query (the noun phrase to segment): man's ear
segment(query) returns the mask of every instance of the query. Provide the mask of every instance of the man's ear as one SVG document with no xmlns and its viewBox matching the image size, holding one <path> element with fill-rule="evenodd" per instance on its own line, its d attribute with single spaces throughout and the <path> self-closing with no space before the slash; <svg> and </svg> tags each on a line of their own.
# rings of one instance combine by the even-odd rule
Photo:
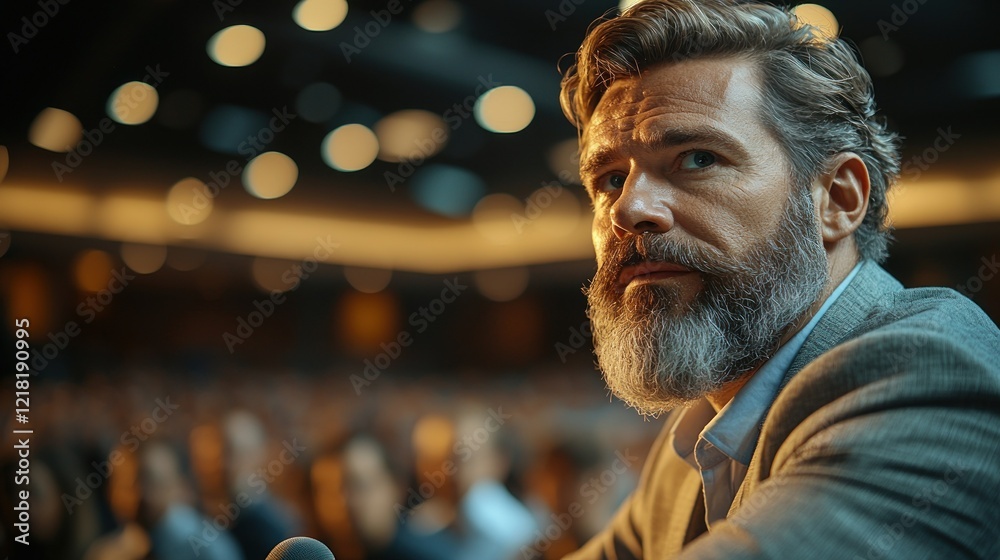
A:
<svg viewBox="0 0 1000 560">
<path fill-rule="evenodd" d="M 870 178 L 866 165 L 857 154 L 850 152 L 833 155 L 827 165 L 827 171 L 821 174 L 813 183 L 814 201 L 821 228 L 820 232 L 825 245 L 833 244 L 851 235 L 860 226 L 867 211 L 870 188 Z"/>
</svg>

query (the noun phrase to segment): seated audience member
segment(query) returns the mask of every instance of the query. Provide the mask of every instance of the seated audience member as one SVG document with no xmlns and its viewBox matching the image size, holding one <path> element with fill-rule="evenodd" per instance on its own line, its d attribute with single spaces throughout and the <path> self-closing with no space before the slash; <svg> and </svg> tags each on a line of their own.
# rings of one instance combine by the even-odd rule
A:
<svg viewBox="0 0 1000 560">
<path fill-rule="evenodd" d="M 269 445 L 264 427 L 258 418 L 246 411 L 236 411 L 227 415 L 222 422 L 224 461 L 224 475 L 226 480 L 229 500 L 239 506 L 238 514 L 232 523 L 230 531 L 247 559 L 264 558 L 278 543 L 299 533 L 299 527 L 291 510 L 270 493 L 270 485 L 260 473 L 265 472 L 269 461 Z"/>
<path fill-rule="evenodd" d="M 160 440 L 148 440 L 136 451 L 138 455 L 137 484 L 139 495 L 137 521 L 148 533 L 152 556 L 158 560 L 242 560 L 243 556 L 233 538 L 224 527 L 220 531 L 214 522 L 206 518 L 192 506 L 194 496 L 179 453 L 172 445 Z"/>
</svg>

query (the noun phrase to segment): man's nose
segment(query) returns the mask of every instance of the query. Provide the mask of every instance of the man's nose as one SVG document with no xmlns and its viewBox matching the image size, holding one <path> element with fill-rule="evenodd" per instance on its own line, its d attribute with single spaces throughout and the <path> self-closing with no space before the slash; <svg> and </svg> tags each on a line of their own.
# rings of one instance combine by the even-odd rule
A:
<svg viewBox="0 0 1000 560">
<path fill-rule="evenodd" d="M 610 218 L 615 235 L 621 239 L 630 234 L 638 235 L 646 232 L 663 233 L 673 228 L 674 218 L 668 202 L 666 185 L 661 184 L 643 173 L 630 173 L 617 199 L 610 209 Z"/>
</svg>

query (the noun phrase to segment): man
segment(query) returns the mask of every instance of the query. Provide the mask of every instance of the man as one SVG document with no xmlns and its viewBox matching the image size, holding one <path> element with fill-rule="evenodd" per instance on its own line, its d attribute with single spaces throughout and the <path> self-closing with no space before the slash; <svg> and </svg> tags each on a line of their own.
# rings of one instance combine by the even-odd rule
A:
<svg viewBox="0 0 1000 560">
<path fill-rule="evenodd" d="M 953 291 L 941 289 L 906 290 L 880 267 L 888 241 L 886 192 L 900 170 L 896 139 L 876 117 L 871 80 L 847 45 L 796 22 L 788 12 L 766 5 L 725 0 L 648 0 L 592 28 L 563 79 L 563 110 L 581 132 L 581 176 L 595 208 L 593 235 L 599 267 L 588 293 L 596 355 L 612 392 L 645 414 L 672 411 L 646 463 L 639 486 L 605 531 L 570 557 L 574 559 L 683 558 L 873 559 L 1000 558 L 1000 332 L 983 312 Z"/>
</svg>

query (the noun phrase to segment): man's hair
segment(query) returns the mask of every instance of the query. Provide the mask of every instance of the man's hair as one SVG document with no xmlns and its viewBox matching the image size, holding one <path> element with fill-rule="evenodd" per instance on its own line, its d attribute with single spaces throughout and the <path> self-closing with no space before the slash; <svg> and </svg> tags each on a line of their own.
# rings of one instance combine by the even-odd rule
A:
<svg viewBox="0 0 1000 560">
<path fill-rule="evenodd" d="M 763 122 L 778 139 L 791 166 L 795 182 L 804 188 L 825 170 L 831 156 L 845 152 L 857 153 L 868 168 L 871 185 L 868 211 L 853 237 L 862 258 L 884 261 L 891 236 L 887 218 L 887 191 L 899 175 L 898 138 L 877 118 L 871 78 L 845 40 L 823 36 L 813 27 L 801 25 L 789 11 L 761 3 L 739 3 L 735 0 L 644 0 L 624 12 L 620 17 L 602 21 L 592 27 L 576 55 L 575 63 L 563 75 L 560 102 L 567 117 L 582 133 L 603 95 L 615 80 L 638 75 L 640 71 L 661 64 L 696 58 L 738 56 L 756 62 L 763 87 Z"/>
</svg>

